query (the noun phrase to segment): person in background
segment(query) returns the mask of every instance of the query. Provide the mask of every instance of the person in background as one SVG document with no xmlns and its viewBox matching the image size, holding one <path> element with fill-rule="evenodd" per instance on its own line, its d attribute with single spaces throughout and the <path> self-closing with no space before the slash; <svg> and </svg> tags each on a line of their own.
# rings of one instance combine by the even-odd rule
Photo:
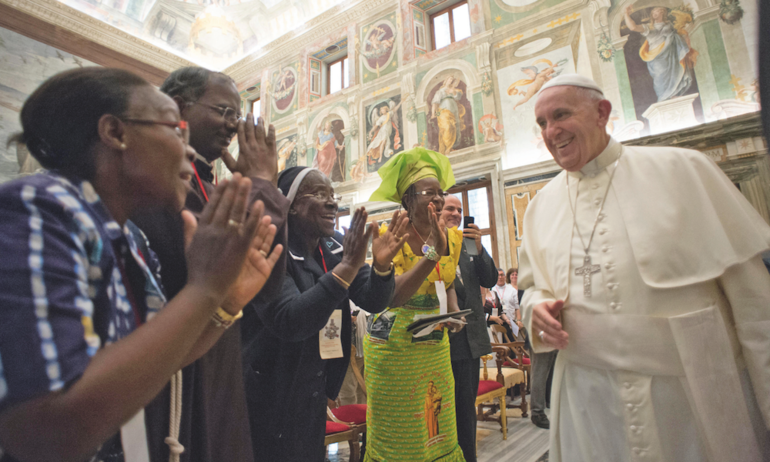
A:
<svg viewBox="0 0 770 462">
<path fill-rule="evenodd" d="M 359 382 L 353 368 L 356 368 L 362 377 L 364 373 L 363 340 L 366 330 L 367 321 L 370 314 L 356 305 L 351 300 L 351 319 L 352 333 L 351 338 L 352 346 L 356 347 L 355 356 L 351 354 L 350 363 L 346 372 L 344 380 L 339 393 L 339 399 L 340 405 L 362 404 L 366 404 L 366 391 Z"/>
<path fill-rule="evenodd" d="M 516 324 L 520 333 L 524 326 L 522 322 L 522 314 L 520 310 L 519 299 L 520 301 L 522 292 L 518 290 L 518 268 L 509 268 L 506 274 L 506 284 L 511 286 L 513 289 L 514 296 L 511 297 L 509 305 L 507 307 L 504 301 L 504 310 L 513 324 Z"/>
<path fill-rule="evenodd" d="M 209 201 L 214 187 L 213 162 L 221 158 L 231 171 L 250 179 L 249 204 L 261 199 L 267 214 L 278 228 L 275 245 L 286 246 L 286 217 L 288 203 L 276 186 L 277 160 L 274 129 L 265 127 L 261 118 L 255 126 L 252 113 L 243 120 L 240 109 L 241 101 L 234 81 L 229 76 L 199 67 L 185 67 L 172 72 L 159 89 L 175 101 L 182 116 L 189 123 L 190 143 L 197 153 L 193 165 L 194 170 L 185 203 L 187 209 L 198 217 Z M 241 329 L 245 329 L 255 304 L 266 303 L 277 295 L 285 273 L 286 256 L 282 254 L 265 288 L 244 311 L 244 318 L 237 329 L 229 329 L 209 352 L 182 372 L 181 389 L 182 397 L 179 444 L 172 449 L 181 453 L 181 462 L 217 462 L 223 460 L 250 462 L 253 453 L 243 380 Z M 132 218 L 147 236 L 151 247 L 159 256 L 165 288 L 173 297 L 188 280 L 180 214 L 177 210 L 166 210 L 155 207 L 136 213 Z M 151 450 L 160 459 L 167 460 L 169 447 L 163 438 L 150 441 Z M 148 412 L 162 408 L 163 417 L 172 403 L 169 391 L 163 391 Z M 239 157 L 235 162 L 227 149 L 234 136 L 238 139 Z M 159 421 L 162 428 L 168 428 L 170 421 L 161 419 L 147 419 L 152 424 Z"/>
<path fill-rule="evenodd" d="M 498 277 L 497 284 L 490 290 L 495 293 L 499 299 L 502 306 L 502 313 L 504 313 L 505 322 L 511 327 L 515 318 L 515 312 L 518 307 L 517 291 L 509 282 L 505 272 L 502 268 L 498 268 L 497 271 Z M 513 337 L 511 340 L 514 341 Z"/>
<path fill-rule="evenodd" d="M 454 379 L 451 371 L 450 348 L 444 322 L 426 335 L 415 337 L 406 328 L 419 315 L 438 315 L 442 305 L 447 312 L 458 311 L 456 293 L 453 286 L 462 245 L 462 233 L 456 229 L 446 229 L 438 214 L 444 205 L 446 190 L 454 184 L 454 176 L 447 156 L 419 147 L 395 155 L 377 171 L 383 182 L 372 195 L 370 201 L 400 202 L 409 216 L 410 231 L 407 242 L 394 258 L 396 287 L 388 310 L 374 317 L 364 341 L 367 396 L 367 446 L 364 461 L 432 461 L 441 458 L 442 462 L 463 461 L 463 453 L 457 442 L 454 395 Z M 388 232 L 384 225 L 379 233 Z"/>
<path fill-rule="evenodd" d="M 515 337 L 512 330 L 510 321 L 506 314 L 503 311 L 502 304 L 497 294 L 494 290 L 484 288 L 484 309 L 487 316 L 487 325 L 490 326 L 497 324 L 505 328 L 506 335 L 511 342 L 515 341 Z"/>
<path fill-rule="evenodd" d="M 473 239 L 479 251 L 479 255 L 468 255 L 464 240 L 461 251 L 454 284 L 460 310 L 470 309 L 474 311 L 466 316 L 467 325 L 461 331 L 450 336 L 450 349 L 452 370 L 455 383 L 455 400 L 458 442 L 463 452 L 466 462 L 476 462 L 476 411 L 475 402 L 478 391 L 480 371 L 480 357 L 492 352 L 482 301 L 481 287 L 490 288 L 497 282 L 497 272 L 495 262 L 482 245 L 480 232 L 477 225 L 470 224 L 463 231 L 463 237 Z M 456 196 L 450 194 L 446 198 L 441 213 L 441 217 L 448 228 L 459 228 L 462 222 L 463 214 L 462 204 Z"/>
<path fill-rule="evenodd" d="M 158 261 L 139 230 L 128 219 L 136 210 L 157 205 L 180 211 L 194 151 L 186 146 L 188 131 L 175 102 L 142 79 L 126 71 L 106 68 L 83 68 L 56 74 L 41 85 L 26 101 L 21 112 L 22 133 L 16 137 L 48 171 L 10 182 L 0 187 L 0 379 L 0 458 L 5 461 L 149 460 L 148 437 L 143 410 L 176 372 L 205 353 L 240 314 L 243 306 L 264 286 L 282 248 L 267 254 L 276 229 L 263 214 L 261 201 L 247 208 L 247 195 L 252 181 L 237 175 L 212 191 L 212 203 L 203 210 L 198 223 L 190 213 L 184 214 L 185 232 L 189 236 L 187 284 L 167 303 L 158 273 Z"/>
<path fill-rule="evenodd" d="M 280 295 L 271 303 L 257 307 L 253 321 L 256 354 L 245 379 L 254 445 L 254 458 L 258 461 L 323 462 L 325 455 L 324 445 L 327 399 L 337 399 L 350 359 L 351 327 L 350 300 L 376 313 L 385 310 L 392 298 L 395 285 L 392 261 L 405 242 L 408 219 L 397 211 L 382 234 L 377 233 L 376 221 L 366 229 L 367 213 L 362 207 L 354 212 L 350 227 L 341 243 L 334 238 L 338 196 L 334 192 L 330 179 L 318 170 L 305 167 L 292 167 L 282 172 L 277 185 L 289 200 L 289 239 L 287 272 Z M 365 258 L 371 240 L 373 265 L 365 264 Z"/>
<path fill-rule="evenodd" d="M 521 305 L 535 352 L 541 353 L 559 349 L 553 380 L 550 460 L 674 460 L 682 462 L 710 460 L 768 461 L 767 433 L 770 425 L 770 280 L 760 255 L 770 247 L 770 227 L 713 161 L 699 151 L 675 148 L 625 146 L 610 137 L 605 128 L 613 107 L 597 84 L 587 77 L 572 74 L 557 77 L 543 86 L 535 106 L 535 115 L 546 145 L 562 171 L 537 194 L 525 212 L 519 286 L 526 291 Z"/>
</svg>

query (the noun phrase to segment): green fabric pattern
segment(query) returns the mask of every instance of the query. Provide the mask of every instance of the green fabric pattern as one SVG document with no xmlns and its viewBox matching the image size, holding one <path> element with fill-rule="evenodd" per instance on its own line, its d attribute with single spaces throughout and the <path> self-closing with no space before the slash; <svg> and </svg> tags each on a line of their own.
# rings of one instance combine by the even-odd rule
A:
<svg viewBox="0 0 770 462">
<path fill-rule="evenodd" d="M 400 203 L 403 195 L 407 188 L 420 179 L 431 177 L 437 178 L 442 189 L 446 191 L 455 184 L 455 178 L 448 158 L 442 154 L 420 147 L 416 147 L 397 154 L 378 169 L 378 174 L 382 179 L 382 183 L 373 193 L 369 199 L 371 201 L 387 201 Z"/>
<path fill-rule="evenodd" d="M 421 462 L 461 462 L 465 460 L 457 441 L 454 394 L 454 381 L 451 367 L 449 341 L 446 332 L 438 331 L 415 340 L 405 329 L 418 314 L 439 314 L 439 304 L 434 283 L 440 278 L 434 270 L 423 282 L 417 292 L 404 306 L 392 308 L 379 316 L 390 316 L 394 321 L 386 341 L 367 334 L 364 340 L 367 396 L 367 448 L 364 462 L 385 462 L 398 461 Z M 448 230 L 449 255 L 442 257 L 438 266 L 441 272 L 440 277 L 448 288 L 453 282 L 462 244 L 462 233 L 455 228 Z M 412 268 L 423 257 L 415 256 L 407 244 L 394 260 L 395 275 L 400 275 Z"/>
</svg>

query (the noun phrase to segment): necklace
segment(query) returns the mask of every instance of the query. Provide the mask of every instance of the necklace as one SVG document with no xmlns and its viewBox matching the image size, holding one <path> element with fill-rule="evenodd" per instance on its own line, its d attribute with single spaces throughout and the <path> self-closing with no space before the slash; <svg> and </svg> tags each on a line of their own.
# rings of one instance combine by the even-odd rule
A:
<svg viewBox="0 0 770 462">
<path fill-rule="evenodd" d="M 423 241 L 423 245 L 421 248 L 423 255 L 427 254 L 431 249 L 431 246 L 428 245 L 427 242 L 432 236 L 432 229 L 427 239 L 423 239 L 422 237 L 412 222 L 412 226 L 419 239 Z"/>
<path fill-rule="evenodd" d="M 600 265 L 592 265 L 591 259 L 589 252 L 598 222 L 605 204 L 608 193 L 622 153 L 622 146 L 621 151 L 613 166 L 613 170 L 610 175 L 609 181 L 591 231 L 588 244 L 586 245 L 578 226 L 576 218 L 576 205 L 573 207 L 569 185 L 569 174 L 566 175 L 567 191 L 571 211 L 573 215 L 573 225 L 577 233 L 584 250 L 584 265 L 575 269 L 575 276 L 583 276 L 584 297 L 591 298 L 591 278 L 592 274 L 600 271 Z M 575 204 L 577 204 L 579 193 L 579 186 L 580 180 L 578 180 Z"/>
</svg>

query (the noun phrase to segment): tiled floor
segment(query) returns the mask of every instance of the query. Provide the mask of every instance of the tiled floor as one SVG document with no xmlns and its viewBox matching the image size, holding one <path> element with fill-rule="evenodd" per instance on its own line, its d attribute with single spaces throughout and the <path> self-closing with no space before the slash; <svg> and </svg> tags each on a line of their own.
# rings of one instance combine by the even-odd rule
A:
<svg viewBox="0 0 770 462">
<path fill-rule="evenodd" d="M 479 422 L 477 430 L 477 454 L 478 462 L 548 462 L 547 456 L 549 431 L 539 428 L 532 424 L 529 417 L 522 419 L 520 409 L 510 407 L 507 411 L 508 421 L 508 438 L 504 442 L 500 429 L 500 425 L 494 422 Z M 329 461 L 334 462 L 349 462 L 349 449 L 346 443 L 339 445 L 335 444 L 329 446 Z"/>
</svg>

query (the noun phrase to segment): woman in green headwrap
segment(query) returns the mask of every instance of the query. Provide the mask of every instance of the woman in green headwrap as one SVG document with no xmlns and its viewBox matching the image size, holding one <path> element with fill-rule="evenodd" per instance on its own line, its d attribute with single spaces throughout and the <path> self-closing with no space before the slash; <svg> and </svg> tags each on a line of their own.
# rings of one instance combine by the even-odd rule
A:
<svg viewBox="0 0 770 462">
<path fill-rule="evenodd" d="M 407 461 L 424 462 L 440 460 L 444 462 L 465 461 L 457 441 L 454 400 L 454 381 L 451 368 L 449 343 L 444 325 L 425 336 L 415 338 L 405 329 L 417 316 L 439 314 L 441 299 L 445 291 L 447 311 L 459 311 L 453 283 L 462 243 L 462 233 L 455 229 L 447 230 L 438 219 L 447 189 L 454 185 L 454 176 L 447 156 L 421 148 L 415 148 L 396 155 L 378 170 L 384 182 L 371 196 L 370 201 L 389 201 L 401 203 L 408 213 L 411 228 L 406 243 L 393 260 L 396 277 L 396 288 L 389 310 L 373 317 L 364 341 L 367 398 L 367 443 L 365 461 Z"/>
</svg>

